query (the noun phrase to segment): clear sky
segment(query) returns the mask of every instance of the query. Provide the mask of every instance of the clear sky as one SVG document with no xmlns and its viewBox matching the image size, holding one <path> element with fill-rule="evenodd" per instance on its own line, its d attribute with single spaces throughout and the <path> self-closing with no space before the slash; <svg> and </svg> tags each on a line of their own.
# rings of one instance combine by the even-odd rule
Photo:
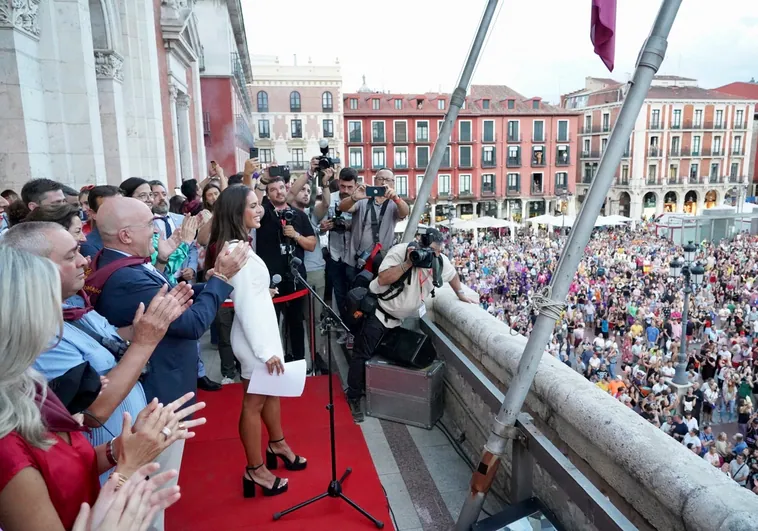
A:
<svg viewBox="0 0 758 531">
<path fill-rule="evenodd" d="M 364 74 L 371 89 L 396 92 L 453 91 L 485 5 L 485 0 L 454 1 L 450 0 L 284 0 L 264 1 L 242 0 L 251 55 L 278 56 L 282 64 L 292 64 L 296 53 L 298 63 L 333 64 L 339 58 L 346 93 L 358 90 Z M 616 67 L 611 75 L 593 52 L 589 37 L 591 0 L 503 0 L 472 82 L 479 84 L 506 84 L 528 97 L 539 96 L 556 103 L 560 94 L 582 88 L 585 76 L 612 77 L 624 82 L 633 70 L 638 52 L 649 31 L 661 2 L 657 0 L 618 0 L 616 51 Z M 659 73 L 696 78 L 706 88 L 758 77 L 758 0 L 684 0 L 669 40 L 668 54 Z"/>
</svg>

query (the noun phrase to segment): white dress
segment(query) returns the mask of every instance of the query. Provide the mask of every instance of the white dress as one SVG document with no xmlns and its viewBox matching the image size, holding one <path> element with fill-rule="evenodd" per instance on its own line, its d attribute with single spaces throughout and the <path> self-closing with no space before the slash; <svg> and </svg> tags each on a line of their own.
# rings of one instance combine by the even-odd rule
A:
<svg viewBox="0 0 758 531">
<path fill-rule="evenodd" d="M 228 281 L 234 289 L 231 294 L 231 298 L 234 303 L 235 315 L 231 332 L 231 344 L 234 354 L 241 366 L 241 378 L 250 379 L 254 371 L 261 370 L 268 371 L 264 363 L 273 356 L 278 356 L 283 363 L 284 356 L 275 309 L 269 292 L 270 276 L 267 267 L 260 257 L 250 249 L 247 264 Z M 239 242 L 230 244 L 231 251 Z"/>
</svg>

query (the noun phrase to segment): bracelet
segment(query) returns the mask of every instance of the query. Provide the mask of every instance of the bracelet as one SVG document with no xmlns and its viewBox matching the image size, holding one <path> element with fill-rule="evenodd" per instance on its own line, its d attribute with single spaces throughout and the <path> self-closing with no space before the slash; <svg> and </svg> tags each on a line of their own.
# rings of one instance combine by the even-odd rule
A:
<svg viewBox="0 0 758 531">
<path fill-rule="evenodd" d="M 122 474 L 117 472 L 113 472 L 109 477 L 109 479 L 115 476 L 116 476 L 117 482 L 116 487 L 115 485 L 114 491 L 118 491 L 126 482 L 129 478 L 126 476 Z"/>
<path fill-rule="evenodd" d="M 115 467 L 118 463 L 117 459 L 113 451 L 113 447 L 115 439 L 114 436 L 106 445 L 106 457 L 108 461 L 111 465 Z"/>
<path fill-rule="evenodd" d="M 229 280 L 227 276 L 219 273 L 215 273 L 214 271 L 214 278 L 217 278 L 221 280 L 226 283 L 229 283 Z"/>
</svg>

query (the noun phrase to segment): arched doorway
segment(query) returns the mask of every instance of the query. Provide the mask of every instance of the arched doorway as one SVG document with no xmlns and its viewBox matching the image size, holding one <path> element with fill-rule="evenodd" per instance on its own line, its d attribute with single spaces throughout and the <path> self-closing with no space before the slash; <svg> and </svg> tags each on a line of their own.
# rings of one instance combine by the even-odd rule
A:
<svg viewBox="0 0 758 531">
<path fill-rule="evenodd" d="M 693 190 L 689 190 L 685 195 L 684 202 L 684 212 L 689 214 L 696 215 L 697 213 L 697 192 Z"/>
<path fill-rule="evenodd" d="M 619 196 L 619 214 L 626 217 L 630 217 L 631 211 L 631 198 L 629 192 L 622 192 Z"/>
<path fill-rule="evenodd" d="M 643 215 L 646 219 L 656 214 L 657 202 L 657 196 L 655 192 L 647 192 L 643 197 Z"/>
<path fill-rule="evenodd" d="M 665 194 L 664 199 L 664 213 L 675 213 L 677 210 L 677 203 L 678 197 L 675 191 L 670 191 Z"/>
<path fill-rule="evenodd" d="M 739 190 L 735 187 L 731 187 L 725 194 L 723 204 L 730 206 L 736 206 L 739 198 Z"/>
<path fill-rule="evenodd" d="M 716 190 L 709 190 L 705 195 L 705 208 L 708 209 L 717 206 L 718 194 Z"/>
</svg>

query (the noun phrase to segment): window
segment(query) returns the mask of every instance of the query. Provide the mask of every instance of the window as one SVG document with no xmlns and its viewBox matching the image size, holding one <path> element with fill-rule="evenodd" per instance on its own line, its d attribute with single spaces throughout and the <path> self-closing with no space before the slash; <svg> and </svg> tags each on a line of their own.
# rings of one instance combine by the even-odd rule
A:
<svg viewBox="0 0 758 531">
<path fill-rule="evenodd" d="M 399 169 L 404 169 L 408 167 L 408 147 L 394 147 L 394 168 Z"/>
<path fill-rule="evenodd" d="M 592 179 L 594 175 L 593 170 L 593 164 L 589 163 L 585 163 L 584 166 L 583 183 L 588 184 L 592 182 Z"/>
<path fill-rule="evenodd" d="M 601 153 L 605 153 L 603 152 L 606 150 L 608 142 L 608 138 L 607 137 L 601 139 Z"/>
<path fill-rule="evenodd" d="M 585 115 L 585 121 L 584 132 L 587 133 L 591 132 L 592 120 L 592 116 L 590 115 Z"/>
<path fill-rule="evenodd" d="M 742 140 L 743 139 L 739 136 L 735 136 L 733 139 L 733 154 L 737 155 L 741 154 Z"/>
<path fill-rule="evenodd" d="M 695 128 L 700 128 L 702 125 L 703 111 L 702 109 L 698 109 L 694 111 L 694 122 L 693 124 Z"/>
<path fill-rule="evenodd" d="M 605 112 L 602 116 L 602 128 L 603 132 L 607 132 L 610 131 L 610 114 Z"/>
<path fill-rule="evenodd" d="M 718 179 L 719 173 L 719 163 L 711 163 L 710 170 L 710 174 L 711 180 Z"/>
<path fill-rule="evenodd" d="M 348 142 L 353 143 L 362 143 L 362 121 L 348 121 Z"/>
<path fill-rule="evenodd" d="M 533 100 L 532 105 L 532 109 L 534 109 L 536 110 L 540 108 L 540 101 L 538 100 Z"/>
<path fill-rule="evenodd" d="M 471 174 L 460 174 L 459 177 L 459 194 L 462 195 L 467 194 L 471 194 Z"/>
<path fill-rule="evenodd" d="M 444 124 L 444 120 L 438 120 L 437 123 L 437 127 L 438 137 Z"/>
<path fill-rule="evenodd" d="M 459 146 L 459 167 L 464 168 L 472 168 L 472 146 Z"/>
<path fill-rule="evenodd" d="M 715 125 L 718 129 L 722 126 L 723 122 L 723 110 L 716 110 L 715 113 Z"/>
<path fill-rule="evenodd" d="M 621 184 L 628 184 L 629 182 L 629 165 L 625 165 L 621 167 Z"/>
<path fill-rule="evenodd" d="M 482 146 L 482 167 L 495 167 L 496 162 L 495 157 L 495 146 Z"/>
<path fill-rule="evenodd" d="M 721 137 L 717 136 L 713 138 L 713 155 L 719 155 L 721 151 Z"/>
<path fill-rule="evenodd" d="M 584 138 L 583 141 L 583 156 L 588 157 L 589 157 L 591 144 L 591 139 L 589 138 Z"/>
<path fill-rule="evenodd" d="M 446 106 L 446 103 L 444 99 L 438 99 L 437 102 L 437 106 L 438 110 L 445 110 Z M 449 181 L 449 177 L 448 175 L 448 179 Z"/>
<path fill-rule="evenodd" d="M 658 129 L 660 126 L 660 110 L 656 109 L 652 110 L 651 117 L 651 129 Z"/>
<path fill-rule="evenodd" d="M 520 187 L 520 173 L 507 173 L 507 190 L 512 192 L 519 191 Z"/>
<path fill-rule="evenodd" d="M 258 120 L 258 130 L 259 138 L 270 138 L 270 124 L 269 120 Z"/>
<path fill-rule="evenodd" d="M 507 151 L 507 157 L 506 166 L 516 166 L 520 165 L 520 146 L 508 146 Z"/>
<path fill-rule="evenodd" d="M 465 121 L 463 120 L 459 122 L 459 142 L 472 142 L 472 121 Z"/>
<path fill-rule="evenodd" d="M 301 112 L 301 97 L 299 91 L 293 91 L 290 95 L 290 112 Z"/>
<path fill-rule="evenodd" d="M 699 156 L 700 154 L 701 142 L 701 136 L 697 135 L 699 136 L 693 136 L 693 140 L 692 153 L 693 156 Z"/>
<path fill-rule="evenodd" d="M 268 100 L 268 96 L 267 92 L 263 91 L 259 91 L 257 94 L 257 112 L 269 112 Z"/>
<path fill-rule="evenodd" d="M 408 193 L 408 187 L 407 176 L 403 175 L 401 176 L 395 176 L 395 190 L 398 195 L 405 197 L 407 197 Z"/>
<path fill-rule="evenodd" d="M 544 192 L 543 188 L 544 182 L 544 175 L 541 173 L 533 173 L 531 176 L 531 193 L 535 194 L 539 194 Z"/>
<path fill-rule="evenodd" d="M 402 110 L 403 106 L 403 100 L 401 99 L 395 99 L 394 102 L 394 108 L 397 110 Z"/>
<path fill-rule="evenodd" d="M 322 112 L 333 112 L 333 97 L 331 92 L 327 91 L 322 94 Z"/>
<path fill-rule="evenodd" d="M 680 147 L 680 137 L 672 137 L 671 140 L 671 153 L 674 157 L 679 155 Z"/>
<path fill-rule="evenodd" d="M 299 163 L 303 163 L 304 161 L 304 150 L 301 148 L 296 148 L 292 150 L 293 162 Z"/>
<path fill-rule="evenodd" d="M 742 128 L 743 126 L 744 112 L 743 110 L 736 110 L 735 117 L 735 127 L 738 128 Z"/>
<path fill-rule="evenodd" d="M 292 138 L 302 138 L 303 134 L 302 133 L 302 121 L 298 119 L 293 119 L 291 122 L 291 134 Z"/>
<path fill-rule="evenodd" d="M 557 165 L 568 165 L 570 162 L 570 147 L 567 145 L 557 145 L 556 162 Z"/>
<path fill-rule="evenodd" d="M 669 167 L 669 173 L 668 177 L 670 182 L 674 182 L 677 180 L 678 176 L 678 165 L 676 164 L 670 164 Z"/>
<path fill-rule="evenodd" d="M 379 98 L 372 98 L 372 110 L 379 110 L 380 108 L 380 102 Z"/>
<path fill-rule="evenodd" d="M 690 181 L 697 181 L 699 174 L 699 163 L 694 162 L 690 164 L 689 177 L 690 175 Z"/>
<path fill-rule="evenodd" d="M 532 146 L 532 158 L 531 162 L 532 166 L 543 166 L 546 164 L 544 146 Z"/>
<path fill-rule="evenodd" d="M 358 102 L 357 98 L 350 98 L 349 101 L 349 108 L 352 110 L 356 110 L 358 107 Z"/>
<path fill-rule="evenodd" d="M 451 163 L 450 146 L 448 145 L 443 155 L 443 158 L 440 167 L 443 168 L 449 168 L 451 167 Z"/>
<path fill-rule="evenodd" d="M 515 107 L 515 100 L 511 99 L 507 100 L 507 108 L 510 109 L 514 109 Z"/>
<path fill-rule="evenodd" d="M 377 143 L 385 143 L 385 121 L 372 121 L 372 142 Z"/>
<path fill-rule="evenodd" d="M 407 128 L 407 121 L 394 121 L 394 143 L 405 143 L 408 141 Z"/>
<path fill-rule="evenodd" d="M 495 124 L 494 120 L 483 120 L 483 142 L 494 142 L 495 140 L 494 124 Z"/>
<path fill-rule="evenodd" d="M 568 174 L 564 171 L 560 171 L 555 174 L 555 188 L 566 188 L 568 185 Z"/>
<path fill-rule="evenodd" d="M 262 163 L 269 163 L 273 162 L 272 151 L 271 149 L 260 149 L 259 152 L 259 161 Z"/>
<path fill-rule="evenodd" d="M 384 147 L 372 147 L 372 168 L 377 169 L 382 169 L 386 167 L 386 152 Z"/>
<path fill-rule="evenodd" d="M 438 178 L 438 195 L 450 195 L 450 174 L 441 174 Z"/>
<path fill-rule="evenodd" d="M 490 108 L 490 100 L 488 99 L 483 99 L 482 102 L 482 108 L 485 109 L 485 110 Z"/>
<path fill-rule="evenodd" d="M 657 165 L 655 164 L 650 164 L 648 170 L 648 179 L 654 181 L 657 177 Z"/>
<path fill-rule="evenodd" d="M 508 120 L 508 125 L 507 142 L 520 142 L 519 125 L 519 120 Z"/>
<path fill-rule="evenodd" d="M 420 169 L 424 169 L 428 166 L 429 158 L 429 146 L 416 146 L 416 168 Z"/>
<path fill-rule="evenodd" d="M 737 162 L 733 162 L 732 164 L 731 162 L 730 173 L 730 177 L 735 179 L 738 175 L 739 171 L 739 163 Z"/>
<path fill-rule="evenodd" d="M 363 153 L 362 148 L 358 147 L 349 147 L 349 164 L 351 168 L 359 169 L 363 169 L 363 159 L 362 155 Z"/>
<path fill-rule="evenodd" d="M 538 142 L 544 142 L 544 121 L 538 120 L 533 121 L 533 141 Z"/>
<path fill-rule="evenodd" d="M 495 175 L 491 174 L 482 174 L 482 193 L 487 194 L 493 194 L 495 191 Z"/>
<path fill-rule="evenodd" d="M 423 182 L 423 174 L 420 174 L 416 176 L 416 194 L 417 196 L 419 192 Z"/>
<path fill-rule="evenodd" d="M 331 119 L 324 119 L 323 122 L 323 137 L 328 138 L 330 138 L 334 136 L 333 120 Z"/>
<path fill-rule="evenodd" d="M 672 120 L 672 128 L 677 129 L 681 128 L 681 121 L 682 111 L 679 109 L 677 109 L 673 111 Z"/>
<path fill-rule="evenodd" d="M 557 142 L 569 142 L 569 124 L 568 120 L 558 120 L 558 129 Z"/>
<path fill-rule="evenodd" d="M 429 121 L 416 121 L 416 142 L 429 142 Z"/>
</svg>

